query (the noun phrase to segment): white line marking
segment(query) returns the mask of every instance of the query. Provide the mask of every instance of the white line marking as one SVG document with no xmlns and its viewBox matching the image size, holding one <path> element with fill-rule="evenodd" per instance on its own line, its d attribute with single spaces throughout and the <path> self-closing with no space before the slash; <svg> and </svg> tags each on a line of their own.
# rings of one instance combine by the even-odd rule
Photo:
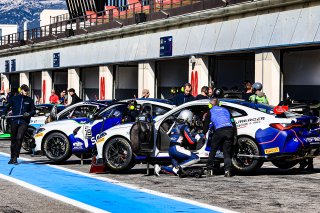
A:
<svg viewBox="0 0 320 213">
<path fill-rule="evenodd" d="M 218 207 L 207 204 L 201 203 L 200 202 L 184 198 L 182 198 L 171 195 L 165 193 L 159 192 L 152 190 L 146 189 L 130 184 L 123 183 L 109 178 L 101 177 L 86 173 L 78 171 L 73 170 L 59 166 L 46 164 L 47 166 L 58 169 L 66 171 L 72 173 L 92 178 L 100 180 L 114 184 L 128 188 L 136 190 L 150 194 L 182 202 L 190 204 L 204 208 L 216 211 L 218 211 L 226 213 L 237 213 L 234 211 Z M 30 159 L 23 157 L 19 157 L 19 159 L 26 161 L 32 161 L 32 159 Z M 10 156 L 10 155 L 6 153 L 0 152 L 0 154 L 11 157 Z"/>
<path fill-rule="evenodd" d="M 0 179 L 3 179 L 9 181 L 26 188 L 44 195 L 49 197 L 63 202 L 85 210 L 88 211 L 98 213 L 109 213 L 109 212 L 83 203 L 69 198 L 52 192 L 41 188 L 30 184 L 26 182 L 1 174 L 0 175 Z"/>
</svg>

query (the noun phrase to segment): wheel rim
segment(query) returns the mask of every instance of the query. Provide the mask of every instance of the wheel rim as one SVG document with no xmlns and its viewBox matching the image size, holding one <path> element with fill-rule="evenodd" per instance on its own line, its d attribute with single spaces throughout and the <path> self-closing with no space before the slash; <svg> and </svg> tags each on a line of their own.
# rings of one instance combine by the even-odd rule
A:
<svg viewBox="0 0 320 213">
<path fill-rule="evenodd" d="M 46 152 L 48 156 L 55 158 L 63 156 L 66 152 L 67 148 L 65 141 L 62 137 L 57 136 L 53 136 L 47 141 Z"/>
<path fill-rule="evenodd" d="M 243 143 L 239 145 L 238 154 L 250 155 L 254 155 L 256 154 L 255 151 L 256 149 L 251 144 L 247 143 Z M 243 168 L 251 166 L 255 160 L 253 158 L 247 157 L 241 157 L 235 156 L 235 161 L 238 166 Z"/>
<path fill-rule="evenodd" d="M 109 148 L 106 153 L 106 158 L 108 162 L 112 165 L 117 168 L 119 168 L 127 164 L 128 158 L 128 154 L 129 152 L 128 147 L 119 140 L 116 140 L 116 141 L 111 144 L 110 144 Z"/>
<path fill-rule="evenodd" d="M 31 129 L 33 130 L 27 130 L 27 131 L 25 135 L 24 139 L 22 143 L 22 148 L 26 150 L 27 151 L 31 151 L 31 147 L 30 146 L 34 141 L 33 135 L 34 135 L 35 130 Z"/>
</svg>

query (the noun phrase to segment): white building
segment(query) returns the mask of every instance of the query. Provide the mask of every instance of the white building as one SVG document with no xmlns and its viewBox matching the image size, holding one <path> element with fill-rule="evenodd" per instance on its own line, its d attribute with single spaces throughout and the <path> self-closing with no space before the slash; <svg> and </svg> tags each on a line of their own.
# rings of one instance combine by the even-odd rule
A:
<svg viewBox="0 0 320 213">
<path fill-rule="evenodd" d="M 58 22 L 60 20 L 53 20 L 55 17 L 64 18 L 65 20 L 69 18 L 68 11 L 66 10 L 60 10 L 44 9 L 40 14 L 40 26 L 44 26 L 49 25 L 54 22 Z"/>
<path fill-rule="evenodd" d="M 11 34 L 16 33 L 17 33 L 18 29 L 18 25 L 12 25 L 0 24 L 0 37 Z"/>
</svg>

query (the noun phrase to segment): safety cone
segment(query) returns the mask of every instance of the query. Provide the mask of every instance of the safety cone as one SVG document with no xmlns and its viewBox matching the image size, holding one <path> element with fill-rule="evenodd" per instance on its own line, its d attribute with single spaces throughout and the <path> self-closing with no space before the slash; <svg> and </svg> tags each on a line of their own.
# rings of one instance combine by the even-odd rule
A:
<svg viewBox="0 0 320 213">
<path fill-rule="evenodd" d="M 103 163 L 101 164 L 97 164 L 97 161 L 96 156 L 93 156 L 91 164 L 91 167 L 89 173 L 106 173 L 106 167 Z"/>
</svg>

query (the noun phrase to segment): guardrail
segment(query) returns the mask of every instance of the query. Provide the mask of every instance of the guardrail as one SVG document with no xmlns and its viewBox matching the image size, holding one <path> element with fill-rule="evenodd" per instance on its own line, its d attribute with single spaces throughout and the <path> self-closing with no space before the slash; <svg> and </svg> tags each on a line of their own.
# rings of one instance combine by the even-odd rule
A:
<svg viewBox="0 0 320 213">
<path fill-rule="evenodd" d="M 216 8 L 239 3 L 248 2 L 248 0 L 228 0 L 228 2 L 221 0 L 144 0 L 138 2 L 120 7 L 106 6 L 106 10 L 100 12 L 86 11 L 86 15 L 72 19 L 67 19 L 67 15 L 52 17 L 52 24 L 44 26 L 0 37 L 0 50 L 32 44 L 60 38 L 62 38 L 93 32 L 131 25 L 143 22 L 165 18 L 170 16 L 174 16 L 207 9 Z"/>
</svg>

